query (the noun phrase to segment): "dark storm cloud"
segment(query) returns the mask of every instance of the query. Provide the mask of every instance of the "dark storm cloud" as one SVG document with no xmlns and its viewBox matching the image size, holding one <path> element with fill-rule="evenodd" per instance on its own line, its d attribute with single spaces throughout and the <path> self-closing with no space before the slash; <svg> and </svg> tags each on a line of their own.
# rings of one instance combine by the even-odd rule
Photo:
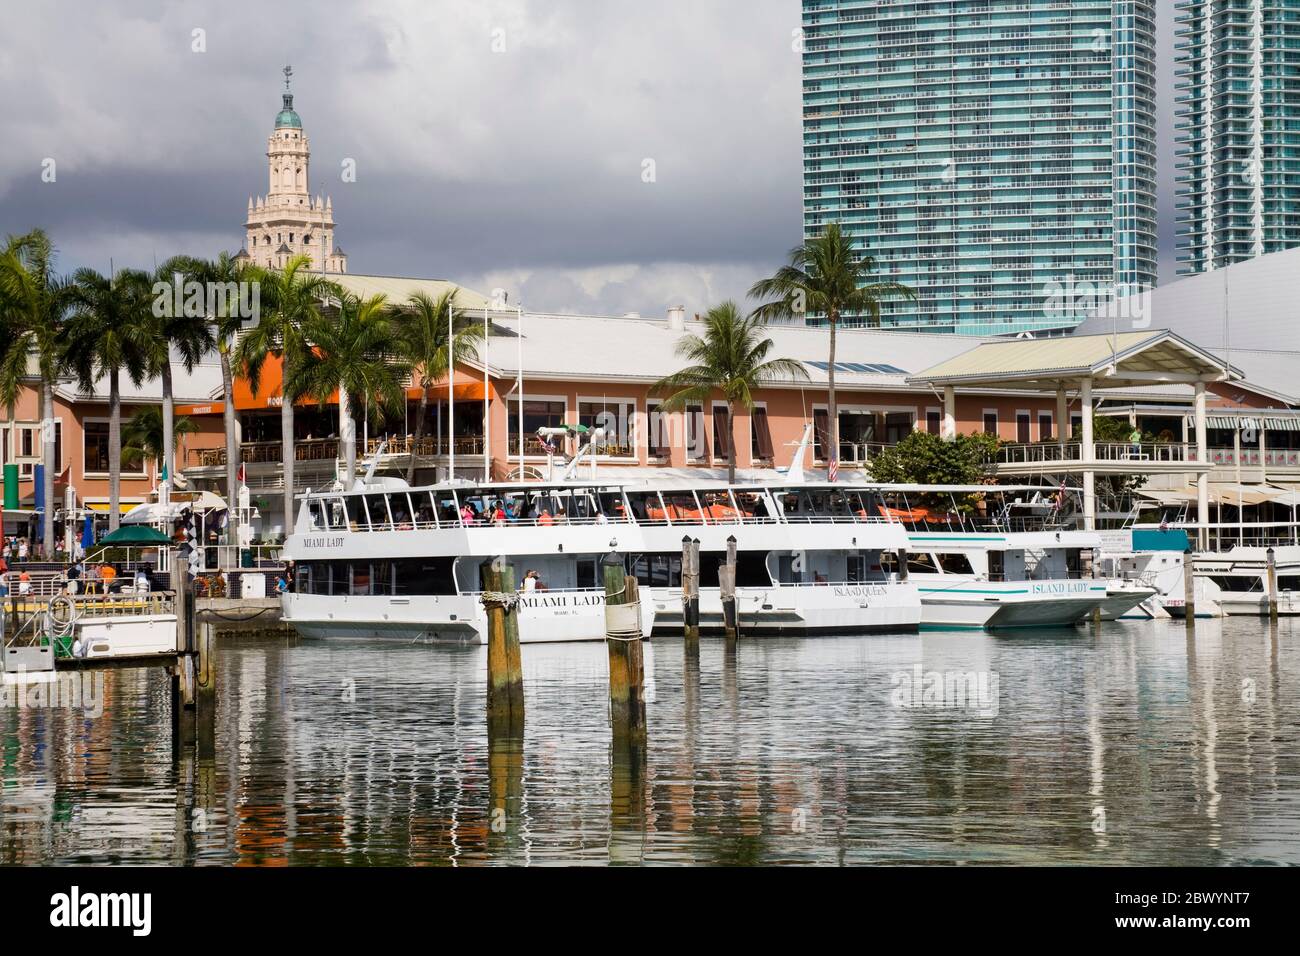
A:
<svg viewBox="0 0 1300 956">
<path fill-rule="evenodd" d="M 524 0 L 283 4 L 193 1 L 177 3 L 32 4 L 7 11 L 8 44 L 0 53 L 0 82 L 25 94 L 5 99 L 0 156 L 0 233 L 45 225 L 63 250 L 63 266 L 149 263 L 179 250 L 207 254 L 239 248 L 247 198 L 266 191 L 265 146 L 281 93 L 280 66 L 293 63 L 295 100 L 313 148 L 311 192 L 332 195 L 339 242 L 356 272 L 435 275 L 519 290 L 533 308 L 650 311 L 681 300 L 693 311 L 743 291 L 780 261 L 801 235 L 800 90 L 798 59 L 789 46 L 800 17 L 798 0 L 668 0 L 647 4 L 625 0 Z M 1162 153 L 1162 215 L 1171 215 L 1169 161 Z M 41 182 L 41 163 L 57 161 L 57 183 Z M 1170 105 L 1168 61 L 1162 70 L 1162 107 Z M 345 158 L 356 163 L 356 183 L 340 177 Z M 642 179 L 646 159 L 654 161 L 654 182 Z M 1161 10 L 1161 27 L 1168 35 L 1173 11 Z M 1161 252 L 1172 259 L 1167 226 Z"/>
</svg>

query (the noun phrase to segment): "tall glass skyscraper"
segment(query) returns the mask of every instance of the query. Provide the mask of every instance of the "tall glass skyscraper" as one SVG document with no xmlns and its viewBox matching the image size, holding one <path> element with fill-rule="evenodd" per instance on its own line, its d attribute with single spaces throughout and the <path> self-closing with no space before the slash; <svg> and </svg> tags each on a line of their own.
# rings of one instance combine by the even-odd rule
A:
<svg viewBox="0 0 1300 956">
<path fill-rule="evenodd" d="M 918 300 L 886 305 L 881 320 L 887 326 L 992 334 L 1071 327 L 1119 287 L 1154 286 L 1156 275 L 1154 0 L 803 0 L 805 230 L 809 237 L 836 220 L 877 260 L 878 272 L 915 288 Z"/>
<path fill-rule="evenodd" d="M 1183 0 L 1178 5 L 1179 272 L 1189 274 L 1207 271 L 1246 259 L 1300 245 L 1300 67 L 1300 0 Z"/>
</svg>

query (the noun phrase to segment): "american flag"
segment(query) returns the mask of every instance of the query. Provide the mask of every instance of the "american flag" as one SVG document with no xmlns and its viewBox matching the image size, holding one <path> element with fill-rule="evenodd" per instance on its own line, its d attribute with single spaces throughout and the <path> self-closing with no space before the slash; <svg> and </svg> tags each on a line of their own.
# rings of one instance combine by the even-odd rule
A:
<svg viewBox="0 0 1300 956">
<path fill-rule="evenodd" d="M 838 460 L 837 456 L 832 456 L 829 463 L 829 481 L 833 483 L 838 482 Z"/>
</svg>

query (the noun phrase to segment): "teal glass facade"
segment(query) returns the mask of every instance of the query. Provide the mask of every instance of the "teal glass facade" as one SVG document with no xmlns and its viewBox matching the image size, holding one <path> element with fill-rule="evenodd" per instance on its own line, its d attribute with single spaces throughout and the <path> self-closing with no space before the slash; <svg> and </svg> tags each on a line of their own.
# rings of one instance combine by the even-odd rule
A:
<svg viewBox="0 0 1300 956">
<path fill-rule="evenodd" d="M 1068 328 L 1115 290 L 1156 284 L 1154 0 L 803 0 L 803 64 L 805 232 L 809 237 L 836 220 L 877 260 L 877 273 L 915 288 L 918 300 L 884 305 L 882 326 L 991 335 Z"/>
<path fill-rule="evenodd" d="M 1178 5 L 1178 257 L 1180 274 L 1193 274 L 1300 245 L 1300 0 L 1183 0 Z"/>
</svg>

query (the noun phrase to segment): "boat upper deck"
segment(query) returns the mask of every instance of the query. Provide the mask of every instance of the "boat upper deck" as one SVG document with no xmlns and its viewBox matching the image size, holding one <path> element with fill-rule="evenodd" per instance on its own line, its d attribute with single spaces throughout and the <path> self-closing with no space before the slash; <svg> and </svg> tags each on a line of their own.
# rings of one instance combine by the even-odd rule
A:
<svg viewBox="0 0 1300 956">
<path fill-rule="evenodd" d="M 387 481 L 381 485 L 360 485 L 352 490 L 310 493 L 303 497 L 295 531 L 301 534 L 447 530 L 498 526 L 521 527 L 632 525 L 643 527 L 842 524 L 891 525 L 899 523 L 870 489 L 823 483 L 755 485 L 712 482 L 635 485 L 601 482 L 468 484 L 452 483 L 415 488 L 399 487 Z"/>
</svg>

